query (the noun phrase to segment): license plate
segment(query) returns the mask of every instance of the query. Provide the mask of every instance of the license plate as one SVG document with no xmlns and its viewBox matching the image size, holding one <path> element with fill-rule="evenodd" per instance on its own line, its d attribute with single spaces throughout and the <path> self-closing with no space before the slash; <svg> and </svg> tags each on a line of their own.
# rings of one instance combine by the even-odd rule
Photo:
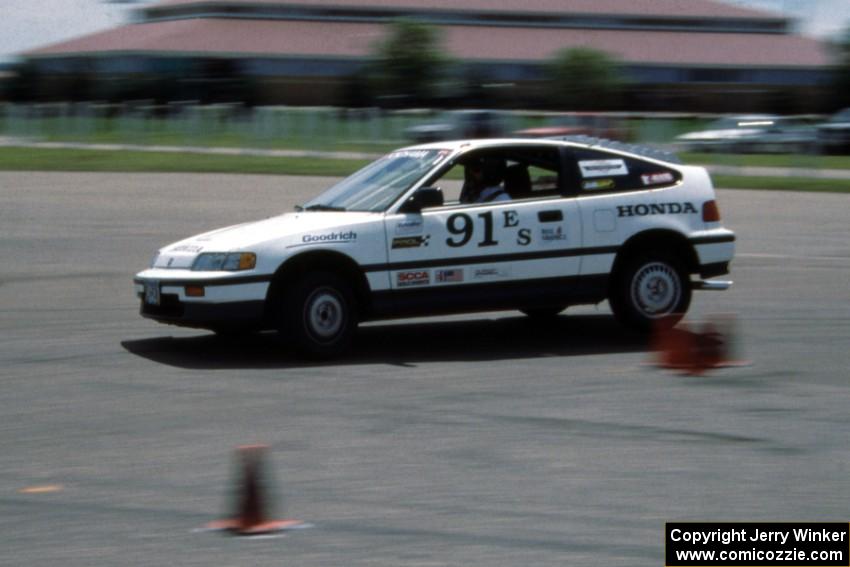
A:
<svg viewBox="0 0 850 567">
<path fill-rule="evenodd" d="M 160 286 L 158 281 L 152 280 L 144 281 L 144 295 L 145 303 L 149 305 L 160 305 Z"/>
</svg>

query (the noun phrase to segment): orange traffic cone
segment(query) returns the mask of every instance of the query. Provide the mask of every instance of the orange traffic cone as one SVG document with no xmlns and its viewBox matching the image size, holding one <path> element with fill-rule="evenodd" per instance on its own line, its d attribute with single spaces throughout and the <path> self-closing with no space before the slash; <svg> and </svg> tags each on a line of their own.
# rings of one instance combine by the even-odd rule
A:
<svg viewBox="0 0 850 567">
<path fill-rule="evenodd" d="M 676 328 L 672 328 L 663 321 L 657 326 L 653 335 L 653 349 L 656 353 L 656 365 L 661 368 L 681 371 L 691 375 L 701 375 L 710 370 L 727 367 L 747 365 L 749 363 L 733 358 L 734 336 L 734 319 L 730 317 L 716 317 L 702 325 L 701 331 L 690 331 L 684 322 Z"/>
<path fill-rule="evenodd" d="M 657 366 L 662 368 L 676 370 L 688 370 L 694 366 L 694 334 L 689 331 L 686 323 L 681 323 L 677 328 L 673 328 L 668 322 L 662 320 L 658 322 L 653 334 L 653 349 L 656 354 Z"/>
<path fill-rule="evenodd" d="M 212 522 L 206 525 L 206 529 L 217 530 L 225 530 L 238 535 L 266 535 L 294 528 L 302 523 L 297 520 L 288 519 L 282 520 L 272 520 L 268 518 L 268 512 L 261 471 L 263 458 L 268 447 L 264 445 L 238 446 L 237 454 L 241 464 L 241 484 L 238 491 L 235 512 L 231 518 Z"/>
<path fill-rule="evenodd" d="M 691 355 L 692 363 L 687 372 L 692 375 L 701 375 L 709 370 L 717 368 L 721 360 L 725 358 L 726 339 L 717 329 L 712 323 L 707 323 L 703 325 L 701 332 L 693 333 L 692 351 Z"/>
<path fill-rule="evenodd" d="M 739 345 L 737 329 L 737 318 L 733 315 L 726 314 L 711 316 L 707 322 L 703 325 L 702 332 L 706 342 L 711 344 L 705 353 L 705 366 L 709 369 L 747 366 L 751 364 L 749 361 L 741 359 L 739 355 Z"/>
</svg>

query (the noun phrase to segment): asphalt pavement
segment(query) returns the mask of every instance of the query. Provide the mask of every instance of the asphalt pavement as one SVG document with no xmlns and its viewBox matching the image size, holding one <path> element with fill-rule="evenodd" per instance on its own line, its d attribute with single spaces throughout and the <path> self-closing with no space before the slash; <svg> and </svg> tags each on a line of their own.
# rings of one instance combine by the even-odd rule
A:
<svg viewBox="0 0 850 567">
<path fill-rule="evenodd" d="M 730 291 L 696 293 L 689 319 L 693 325 L 722 312 L 737 316 L 738 356 L 752 364 L 693 377 L 651 368 L 646 342 L 620 329 L 604 305 L 571 309 L 550 325 L 538 325 L 513 312 L 366 324 L 351 356 L 330 364 L 304 364 L 267 334 L 228 342 L 206 333 L 163 326 L 140 318 L 131 276 L 146 266 L 156 247 L 201 231 L 286 211 L 331 183 L 330 179 L 225 175 L 0 173 L 0 557 L 0 566 L 172 565 L 209 566 L 663 565 L 663 522 L 678 520 L 850 521 L 850 441 L 848 358 L 850 330 L 850 196 L 783 192 L 719 191 L 723 221 L 739 235 Z M 309 526 L 278 538 L 245 540 L 197 530 L 206 523 L 228 514 L 236 473 L 233 450 L 251 442 L 269 444 L 268 480 L 277 508 L 272 516 L 300 519 Z"/>
</svg>

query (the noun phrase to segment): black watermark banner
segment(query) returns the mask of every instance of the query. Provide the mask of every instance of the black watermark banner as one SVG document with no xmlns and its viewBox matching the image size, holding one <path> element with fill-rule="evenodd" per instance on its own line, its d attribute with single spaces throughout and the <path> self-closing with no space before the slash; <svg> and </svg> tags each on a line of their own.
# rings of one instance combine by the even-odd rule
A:
<svg viewBox="0 0 850 567">
<path fill-rule="evenodd" d="M 850 567 L 850 523 L 762 523 L 758 522 L 736 523 L 716 523 L 672 522 L 665 525 L 665 567 L 711 567 L 716 566 L 739 567 Z"/>
</svg>

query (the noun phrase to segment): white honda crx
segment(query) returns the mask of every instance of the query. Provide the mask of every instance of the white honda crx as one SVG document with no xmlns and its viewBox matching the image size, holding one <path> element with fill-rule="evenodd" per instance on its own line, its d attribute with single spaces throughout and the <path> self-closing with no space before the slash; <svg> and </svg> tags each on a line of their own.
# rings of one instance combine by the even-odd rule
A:
<svg viewBox="0 0 850 567">
<path fill-rule="evenodd" d="M 688 310 L 692 289 L 727 289 L 731 282 L 705 280 L 728 273 L 734 253 L 734 233 L 722 227 L 711 179 L 702 167 L 682 165 L 671 155 L 641 147 L 598 141 L 501 139 L 445 142 L 400 149 L 375 161 L 290 213 L 198 235 L 159 249 L 150 268 L 138 273 L 134 280 L 143 316 L 163 323 L 211 329 L 217 332 L 276 329 L 302 353 L 322 357 L 341 353 L 349 344 L 358 322 L 392 317 L 509 309 L 518 309 L 531 316 L 553 316 L 570 305 L 609 302 L 616 317 L 630 327 L 643 331 L 659 320 L 673 322 Z M 482 163 L 490 166 L 487 183 L 499 199 L 476 201 L 473 189 Z"/>
</svg>

